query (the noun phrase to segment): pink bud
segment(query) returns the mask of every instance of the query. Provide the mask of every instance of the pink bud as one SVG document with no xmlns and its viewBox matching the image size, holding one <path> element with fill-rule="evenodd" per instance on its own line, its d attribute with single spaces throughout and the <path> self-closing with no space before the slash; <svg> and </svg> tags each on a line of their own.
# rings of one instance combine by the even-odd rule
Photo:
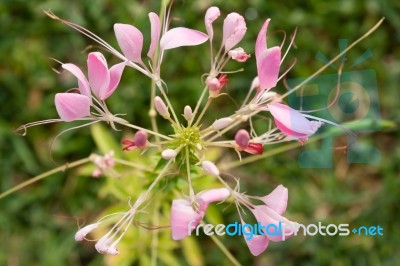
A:
<svg viewBox="0 0 400 266">
<path fill-rule="evenodd" d="M 203 161 L 202 164 L 203 169 L 208 173 L 216 177 L 220 175 L 219 169 L 217 168 L 215 164 L 209 161 Z"/>
<path fill-rule="evenodd" d="M 229 51 L 228 54 L 232 59 L 237 61 L 240 62 L 245 62 L 249 57 L 250 59 L 250 55 L 246 53 L 243 49 L 244 48 L 237 48 Z"/>
<path fill-rule="evenodd" d="M 229 117 L 224 117 L 226 118 L 222 118 L 215 121 L 212 125 L 215 130 L 220 130 L 230 125 L 233 121 L 233 119 Z"/>
<path fill-rule="evenodd" d="M 163 118 L 168 119 L 170 116 L 168 109 L 163 100 L 158 96 L 157 95 L 154 99 L 154 105 L 157 111 Z"/>
<path fill-rule="evenodd" d="M 207 86 L 210 91 L 216 91 L 220 90 L 221 85 L 218 79 L 214 77 L 212 78 L 208 77 L 210 78 L 207 78 L 206 83 Z"/>
<path fill-rule="evenodd" d="M 189 121 L 193 118 L 193 114 L 192 110 L 190 106 L 186 105 L 184 108 L 184 114 L 183 114 L 186 120 Z"/>
<path fill-rule="evenodd" d="M 244 18 L 240 15 L 236 13 L 231 13 L 225 18 L 223 28 L 223 41 L 222 41 L 225 46 L 225 52 L 229 51 L 230 50 L 241 41 L 245 34 L 247 29 L 246 24 Z"/>
<path fill-rule="evenodd" d="M 146 132 L 144 131 L 137 131 L 134 136 L 134 138 L 133 140 L 135 144 L 138 148 L 144 148 L 147 144 L 147 140 L 148 136 Z"/>
<path fill-rule="evenodd" d="M 161 155 L 163 159 L 168 160 L 170 160 L 176 157 L 176 155 L 177 155 L 175 150 L 171 149 L 165 149 L 167 150 L 162 151 Z"/>
<path fill-rule="evenodd" d="M 250 135 L 249 134 L 246 130 L 242 129 L 241 129 L 236 133 L 235 137 L 235 141 L 238 146 L 242 149 L 246 149 L 248 147 L 250 139 Z"/>
</svg>

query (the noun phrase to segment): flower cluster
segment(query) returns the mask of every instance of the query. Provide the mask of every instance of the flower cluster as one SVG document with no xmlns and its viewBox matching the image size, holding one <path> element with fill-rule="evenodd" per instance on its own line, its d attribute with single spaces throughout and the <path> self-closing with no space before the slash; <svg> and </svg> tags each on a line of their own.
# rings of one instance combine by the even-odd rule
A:
<svg viewBox="0 0 400 266">
<path fill-rule="evenodd" d="M 75 239 L 82 242 L 90 232 L 102 225 L 104 221 L 120 217 L 111 230 L 98 240 L 95 246 L 100 253 L 114 255 L 119 253 L 117 246 L 139 211 L 144 210 L 158 182 L 164 178 L 170 169 L 178 171 L 181 177 L 187 179 L 188 189 L 188 197 L 173 200 L 170 215 L 170 223 L 173 240 L 178 240 L 188 236 L 188 224 L 192 219 L 198 225 L 202 220 L 210 203 L 225 201 L 235 203 L 242 224 L 246 219 L 245 207 L 259 222 L 273 224 L 281 223 L 289 225 L 294 223 L 282 216 L 286 209 L 288 201 L 288 190 L 281 185 L 264 197 L 250 196 L 240 191 L 239 179 L 232 180 L 237 184 L 234 188 L 229 185 L 217 162 L 212 162 L 207 156 L 206 150 L 215 147 L 236 151 L 240 160 L 243 152 L 251 156 L 262 154 L 266 145 L 295 140 L 304 143 L 323 125 L 322 120 L 302 113 L 284 104 L 284 96 L 272 91 L 287 72 L 281 73 L 281 65 L 293 42 L 292 38 L 286 51 L 281 51 L 284 45 L 269 47 L 267 43 L 267 30 L 271 20 L 267 19 L 262 26 L 256 39 L 254 53 L 257 71 L 249 87 L 247 96 L 237 110 L 229 116 L 221 117 L 210 123 L 203 118 L 214 99 L 225 95 L 224 89 L 229 82 L 228 75 L 224 70 L 226 65 L 232 61 L 243 63 L 252 56 L 238 45 L 245 35 L 247 28 L 244 18 L 237 13 L 230 13 L 224 19 L 221 39 L 214 35 L 213 24 L 221 15 L 218 7 L 210 7 L 205 14 L 205 25 L 206 33 L 196 30 L 183 27 L 169 28 L 169 13 L 164 11 L 165 16 L 160 17 L 153 12 L 149 13 L 151 28 L 151 39 L 150 46 L 146 55 L 150 60 L 143 60 L 143 35 L 139 29 L 132 25 L 118 23 L 113 26 L 120 51 L 112 47 L 98 36 L 76 24 L 63 20 L 48 12 L 49 16 L 62 22 L 84 34 L 102 46 L 122 62 L 109 68 L 106 60 L 101 52 L 89 52 L 87 59 L 87 77 L 78 66 L 66 62 L 60 66 L 76 77 L 78 88 L 55 96 L 55 105 L 60 118 L 31 123 L 22 127 L 54 122 L 89 121 L 87 125 L 99 122 L 107 122 L 114 130 L 116 124 L 136 130 L 133 138 L 122 140 L 123 150 L 128 152 L 138 150 L 142 153 L 155 153 L 166 162 L 148 188 L 126 212 L 113 214 L 80 229 L 76 234 Z M 164 54 L 169 50 L 184 46 L 196 46 L 208 42 L 210 46 L 210 70 L 205 74 L 204 87 L 195 106 L 186 105 L 182 113 L 184 119 L 178 119 L 177 111 L 171 104 L 166 91 L 166 80 L 161 76 Z M 105 102 L 116 91 L 124 71 L 134 69 L 150 79 L 153 85 L 151 90 L 150 117 L 153 127 L 149 129 L 129 122 L 110 111 Z M 194 174 L 193 167 L 205 175 L 212 175 L 223 186 L 198 192 L 192 184 Z M 267 248 L 269 241 L 282 241 L 279 236 L 258 235 L 246 242 L 252 254 L 256 256 L 260 254 Z M 96 168 L 92 174 L 97 177 L 110 170 L 115 164 L 112 152 L 103 157 L 97 156 L 92 158 Z M 259 114 L 269 116 L 271 120 L 269 130 L 257 134 L 251 122 Z M 157 128 L 157 112 L 161 118 L 170 122 L 174 130 L 173 134 L 164 134 Z M 234 139 L 225 138 L 227 132 L 233 133 Z M 251 129 L 244 127 L 249 124 Z"/>
</svg>

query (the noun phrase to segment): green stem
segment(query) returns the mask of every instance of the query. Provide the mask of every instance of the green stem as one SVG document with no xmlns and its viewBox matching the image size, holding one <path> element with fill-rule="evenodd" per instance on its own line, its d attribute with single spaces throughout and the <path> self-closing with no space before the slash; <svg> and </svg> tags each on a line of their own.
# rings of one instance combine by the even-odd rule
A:
<svg viewBox="0 0 400 266">
<path fill-rule="evenodd" d="M 151 169 L 142 165 L 137 164 L 133 162 L 128 161 L 120 159 L 114 158 L 114 161 L 119 164 L 126 165 L 124 166 L 129 166 L 133 168 L 138 169 L 142 171 L 153 172 L 153 169 Z"/>
<path fill-rule="evenodd" d="M 219 239 L 214 235 L 210 235 L 210 236 L 213 241 L 220 249 L 229 260 L 232 264 L 233 265 L 238 266 L 242 265 L 236 259 L 229 251 Z"/>
<path fill-rule="evenodd" d="M 67 169 L 76 167 L 83 164 L 90 162 L 90 158 L 85 158 L 71 163 L 67 163 L 63 165 L 58 167 L 39 175 L 32 178 L 0 194 L 0 199 L 1 199 L 11 194 L 28 186 L 29 185 L 56 173 L 64 171 Z"/>
</svg>

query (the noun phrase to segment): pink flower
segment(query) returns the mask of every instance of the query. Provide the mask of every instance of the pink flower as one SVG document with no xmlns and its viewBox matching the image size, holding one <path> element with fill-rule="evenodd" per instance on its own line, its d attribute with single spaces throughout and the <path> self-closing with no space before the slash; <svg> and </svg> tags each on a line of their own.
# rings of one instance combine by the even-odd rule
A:
<svg viewBox="0 0 400 266">
<path fill-rule="evenodd" d="M 202 220 L 205 214 L 207 208 L 209 203 L 215 202 L 222 201 L 229 197 L 230 193 L 228 189 L 224 188 L 217 189 L 213 189 L 207 190 L 201 192 L 196 195 L 197 201 L 196 199 L 197 208 L 194 210 L 189 199 L 177 199 L 173 200 L 172 204 L 171 213 L 171 226 L 172 238 L 175 240 L 179 240 L 184 238 L 190 235 L 190 234 Z"/>
<path fill-rule="evenodd" d="M 276 86 L 278 79 L 281 60 L 281 52 L 280 47 L 276 46 L 271 48 L 267 48 L 267 36 L 266 38 L 267 29 L 270 19 L 267 19 L 264 24 L 259 33 L 256 41 L 255 52 L 259 82 L 258 92 L 265 90 L 268 90 Z"/>
<path fill-rule="evenodd" d="M 109 152 L 103 156 L 98 155 L 94 155 L 92 156 L 92 160 L 96 167 L 92 173 L 93 178 L 94 177 L 98 177 L 103 174 L 108 170 L 112 169 L 115 165 L 114 155 L 114 151 L 111 151 Z"/>
<path fill-rule="evenodd" d="M 57 93 L 55 97 L 55 103 L 58 114 L 62 120 L 68 122 L 90 116 L 90 107 L 92 104 L 91 92 L 101 101 L 103 101 L 109 97 L 114 92 L 120 81 L 125 64 L 126 63 L 120 63 L 113 66 L 109 69 L 106 61 L 103 55 L 99 52 L 93 52 L 88 55 L 87 63 L 88 69 L 88 80 L 80 69 L 80 68 L 73 64 L 64 64 L 61 66 L 77 78 L 80 94 L 74 93 Z"/>
<path fill-rule="evenodd" d="M 285 212 L 288 199 L 288 191 L 284 186 L 280 185 L 271 192 L 271 193 L 263 197 L 257 198 L 265 203 L 264 205 L 256 205 L 251 211 L 259 223 L 264 227 L 262 235 L 254 235 L 249 241 L 245 236 L 245 239 L 251 253 L 256 257 L 266 250 L 270 241 L 276 242 L 277 241 L 284 241 L 294 235 L 297 231 L 296 223 L 290 221 L 281 215 Z M 243 219 L 241 224 L 244 224 Z"/>
<path fill-rule="evenodd" d="M 310 121 L 303 116 L 299 111 L 295 110 L 288 106 L 280 103 L 272 103 L 267 105 L 269 110 L 271 114 L 274 118 L 275 123 L 279 130 L 286 135 L 291 139 L 298 140 L 303 143 L 303 142 L 307 141 L 308 137 L 314 134 L 322 124 L 321 122 L 317 121 Z"/>
</svg>

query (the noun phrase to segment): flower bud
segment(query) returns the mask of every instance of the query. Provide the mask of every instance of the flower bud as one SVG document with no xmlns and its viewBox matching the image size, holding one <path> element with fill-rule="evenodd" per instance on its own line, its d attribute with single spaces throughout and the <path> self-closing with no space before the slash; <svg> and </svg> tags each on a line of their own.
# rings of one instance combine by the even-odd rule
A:
<svg viewBox="0 0 400 266">
<path fill-rule="evenodd" d="M 226 118 L 222 118 L 215 121 L 212 125 L 212 127 L 216 130 L 220 130 L 230 125 L 233 121 L 233 119 L 229 117 L 224 117 Z"/>
<path fill-rule="evenodd" d="M 163 159 L 168 160 L 170 160 L 176 157 L 176 155 L 177 155 L 175 150 L 171 149 L 165 149 L 167 150 L 162 151 L 161 155 Z"/>
<path fill-rule="evenodd" d="M 202 164 L 203 169 L 208 173 L 216 177 L 218 177 L 220 174 L 219 170 L 215 164 L 209 161 L 203 161 Z"/>
<path fill-rule="evenodd" d="M 75 235 L 75 241 L 81 241 L 85 239 L 86 235 L 90 233 L 92 231 L 98 227 L 99 223 L 95 223 L 87 225 L 79 230 L 78 231 Z"/>
<path fill-rule="evenodd" d="M 134 141 L 136 147 L 137 146 L 139 148 L 144 148 L 146 146 L 147 142 L 148 135 L 147 134 L 145 131 L 140 130 L 135 133 L 133 141 Z"/>
<path fill-rule="evenodd" d="M 236 133 L 235 137 L 235 141 L 238 146 L 242 149 L 246 149 L 248 147 L 250 139 L 250 135 L 249 134 L 246 130 L 242 129 L 241 129 Z"/>
<path fill-rule="evenodd" d="M 154 99 L 154 105 L 157 111 L 163 118 L 168 119 L 170 116 L 168 109 L 163 100 L 158 96 L 157 95 Z"/>
<path fill-rule="evenodd" d="M 207 86 L 210 91 L 216 91 L 220 90 L 221 85 L 218 79 L 214 77 L 215 78 L 209 78 L 211 77 L 207 78 L 206 83 Z"/>
<path fill-rule="evenodd" d="M 184 114 L 183 114 L 186 120 L 188 121 L 192 120 L 193 116 L 193 113 L 191 107 L 188 105 L 187 104 L 184 108 Z"/>
</svg>

